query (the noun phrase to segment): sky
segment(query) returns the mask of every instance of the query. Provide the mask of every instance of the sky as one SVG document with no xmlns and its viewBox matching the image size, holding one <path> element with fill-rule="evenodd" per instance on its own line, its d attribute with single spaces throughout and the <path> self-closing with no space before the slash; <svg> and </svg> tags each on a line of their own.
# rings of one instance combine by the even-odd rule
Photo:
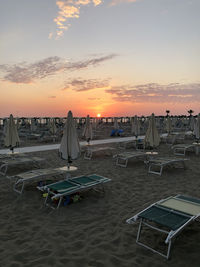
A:
<svg viewBox="0 0 200 267">
<path fill-rule="evenodd" d="M 197 115 L 200 111 L 200 18 L 199 14 L 200 6 L 200 0 L 0 0 L 0 117 L 5 117 L 11 114 L 18 117 L 29 117 L 40 116 L 63 117 L 67 116 L 68 109 L 72 111 L 74 116 L 79 117 L 89 115 L 93 117 L 99 113 L 104 117 L 144 115 L 149 115 L 153 112 L 157 115 L 164 115 L 168 109 L 171 115 L 186 114 L 191 108 Z"/>
</svg>

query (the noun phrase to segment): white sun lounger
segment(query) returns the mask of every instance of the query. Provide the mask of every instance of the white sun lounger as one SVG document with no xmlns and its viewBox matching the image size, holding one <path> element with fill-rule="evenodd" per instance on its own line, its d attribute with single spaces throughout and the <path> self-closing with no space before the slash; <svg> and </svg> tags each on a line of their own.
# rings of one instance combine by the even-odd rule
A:
<svg viewBox="0 0 200 267">
<path fill-rule="evenodd" d="M 139 225 L 136 243 L 168 259 L 170 255 L 171 246 L 172 242 L 179 233 L 188 225 L 200 217 L 200 199 L 195 198 L 181 195 L 177 195 L 177 196 L 164 199 L 157 202 L 151 205 L 145 209 L 134 216 L 125 221 L 130 224 L 132 224 L 139 221 Z M 166 238 L 164 243 L 168 245 L 167 252 L 168 253 L 164 253 L 155 249 L 144 243 L 140 241 L 140 238 L 143 225 L 155 230 L 159 231 L 159 232 L 167 234 L 167 238 Z"/>
<path fill-rule="evenodd" d="M 132 151 L 134 152 L 125 152 L 118 154 L 114 155 L 113 158 L 116 158 L 116 165 L 119 166 L 123 167 L 127 167 L 128 161 L 130 159 L 136 158 L 139 159 L 143 159 L 143 160 L 147 158 L 147 156 L 146 152 L 136 151 Z"/>
<path fill-rule="evenodd" d="M 93 155 L 98 153 L 98 152 L 102 153 L 100 152 L 105 152 L 110 154 L 111 156 L 114 149 L 113 147 L 94 147 L 88 146 L 86 150 L 84 155 L 84 159 L 89 159 L 90 161 Z"/>
<path fill-rule="evenodd" d="M 35 181 L 44 181 L 48 178 L 55 176 L 57 176 L 58 178 L 59 175 L 68 174 L 65 178 L 69 178 L 69 172 L 75 168 L 76 170 L 76 167 L 70 166 L 70 168 L 64 167 L 55 168 L 39 169 L 31 170 L 23 173 L 17 174 L 13 176 L 7 176 L 7 178 L 11 180 L 15 180 L 15 182 L 13 188 L 14 191 L 20 194 L 22 194 L 24 189 L 25 184 Z"/>
<path fill-rule="evenodd" d="M 36 164 L 40 163 L 45 160 L 44 158 L 36 157 L 10 157 L 12 158 L 0 159 L 0 174 L 4 175 L 5 176 L 8 170 L 8 167 L 16 166 L 17 165 L 31 164 Z"/>
<path fill-rule="evenodd" d="M 176 164 L 177 166 L 179 163 L 179 168 L 186 168 L 185 161 L 189 160 L 188 159 L 182 158 L 170 158 L 160 157 L 158 158 L 150 158 L 148 162 L 149 166 L 148 171 L 148 173 L 156 174 L 161 176 L 162 174 L 163 168 L 168 165 L 170 165 L 171 166 Z M 181 163 L 181 167 L 180 165 Z"/>
<path fill-rule="evenodd" d="M 173 146 L 172 147 L 174 155 L 180 155 L 185 156 L 187 150 L 191 150 L 192 148 L 194 151 L 196 146 L 193 144 L 178 144 Z"/>
</svg>

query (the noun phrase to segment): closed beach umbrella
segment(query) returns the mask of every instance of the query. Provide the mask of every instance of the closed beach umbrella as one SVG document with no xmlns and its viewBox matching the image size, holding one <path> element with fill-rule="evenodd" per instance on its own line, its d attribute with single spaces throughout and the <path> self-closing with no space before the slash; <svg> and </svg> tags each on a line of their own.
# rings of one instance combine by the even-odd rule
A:
<svg viewBox="0 0 200 267">
<path fill-rule="evenodd" d="M 131 119 L 131 133 L 136 136 L 136 139 L 137 137 L 140 133 L 140 123 L 138 118 L 136 114 L 134 117 L 134 118 Z"/>
<path fill-rule="evenodd" d="M 83 136 L 83 139 L 84 137 L 89 144 L 90 141 L 93 137 L 92 126 L 90 122 L 90 118 L 88 114 L 86 120 L 86 121 L 82 136 Z"/>
<path fill-rule="evenodd" d="M 32 132 L 36 131 L 37 127 L 36 122 L 34 118 L 31 118 L 31 130 Z"/>
<path fill-rule="evenodd" d="M 62 137 L 60 146 L 59 151 L 61 155 L 61 158 L 68 160 L 68 167 L 71 162 L 79 157 L 81 153 L 80 151 L 80 147 L 77 132 L 74 123 L 73 116 L 71 111 L 69 111 L 68 114 L 67 121 L 65 125 L 63 135 Z"/>
<path fill-rule="evenodd" d="M 55 123 L 55 119 L 52 119 L 50 122 L 49 131 L 50 129 L 51 134 L 55 135 L 57 131 L 57 128 Z"/>
<path fill-rule="evenodd" d="M 119 129 L 119 126 L 117 118 L 115 116 L 114 121 L 114 129 L 117 130 Z"/>
<path fill-rule="evenodd" d="M 194 116 L 191 115 L 189 122 L 189 127 L 192 132 L 194 130 L 194 126 L 195 122 Z"/>
<path fill-rule="evenodd" d="M 13 117 L 13 115 L 11 114 L 7 123 L 6 127 L 6 131 L 4 143 L 5 146 L 10 148 L 10 150 L 12 150 L 13 153 L 14 147 L 18 146 L 20 141 L 19 138 L 16 125 L 15 124 Z"/>
<path fill-rule="evenodd" d="M 149 124 L 145 137 L 145 143 L 149 144 L 151 148 L 152 147 L 157 147 L 159 145 L 160 141 L 160 137 L 158 131 L 156 127 L 155 118 L 154 114 L 152 112 L 152 114 L 149 120 Z"/>
<path fill-rule="evenodd" d="M 199 113 L 195 122 L 194 127 L 194 136 L 195 134 L 196 139 L 200 139 L 200 113 Z"/>
<path fill-rule="evenodd" d="M 165 127 L 168 134 L 172 131 L 172 122 L 170 117 L 167 117 L 165 123 Z"/>
</svg>

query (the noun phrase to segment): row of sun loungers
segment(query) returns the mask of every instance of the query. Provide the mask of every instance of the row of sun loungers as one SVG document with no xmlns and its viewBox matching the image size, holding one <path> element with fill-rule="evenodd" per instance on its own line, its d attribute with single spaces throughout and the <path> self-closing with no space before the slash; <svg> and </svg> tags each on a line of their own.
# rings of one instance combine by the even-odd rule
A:
<svg viewBox="0 0 200 267">
<path fill-rule="evenodd" d="M 173 197 L 172 196 L 154 203 L 125 221 L 129 224 L 139 222 L 138 235 L 137 233 L 136 243 L 168 259 L 170 257 L 171 247 L 172 243 L 177 236 L 186 226 L 199 219 L 200 215 L 200 199 L 195 198 L 182 195 L 178 195 Z M 37 188 L 44 193 L 45 197 L 44 204 L 54 209 L 58 209 L 63 201 L 68 197 L 74 194 L 78 194 L 83 191 L 92 189 L 97 190 L 98 186 L 104 190 L 104 184 L 112 180 L 97 174 L 85 175 L 74 177 L 66 175 L 65 178 L 56 182 L 48 184 L 43 184 L 47 179 L 54 176 L 58 177 L 62 175 L 69 174 L 69 170 L 66 167 L 42 169 L 37 169 L 11 176 L 6 176 L 7 172 L 9 166 L 14 166 L 28 163 L 35 164 L 41 163 L 44 159 L 37 157 L 26 157 L 23 155 L 8 155 L 4 156 L 0 155 L 0 174 L 4 175 L 12 181 L 14 181 L 13 190 L 22 195 L 26 183 L 37 181 L 42 181 L 42 184 L 38 184 Z M 188 159 L 182 157 L 178 158 L 174 157 L 158 157 L 157 153 L 141 151 L 136 151 L 132 152 L 125 152 L 114 155 L 117 166 L 126 167 L 130 159 L 136 159 L 143 160 L 148 166 L 148 173 L 162 175 L 163 168 L 166 166 L 181 165 L 182 168 L 186 168 L 185 163 Z M 166 235 L 165 243 L 167 246 L 167 252 L 165 253 L 148 245 L 141 241 L 142 229 L 143 225 Z M 185 156 L 186 150 L 197 147 L 197 144 L 189 145 L 182 144 L 174 146 L 174 154 Z M 90 146 L 85 153 L 84 158 L 91 159 L 93 154 L 100 151 L 111 151 L 111 155 L 113 150 L 106 147 L 92 149 Z"/>
<path fill-rule="evenodd" d="M 156 152 L 144 152 L 136 151 L 134 152 L 126 152 L 115 155 L 112 157 L 116 158 L 116 165 L 122 167 L 127 167 L 128 161 L 131 159 L 136 159 L 144 161 L 144 163 L 148 165 L 148 173 L 153 174 L 162 175 L 163 168 L 166 166 L 173 166 L 177 167 L 177 165 L 185 169 L 186 167 L 185 163 L 188 159 L 183 158 L 171 157 L 158 157 Z"/>
</svg>

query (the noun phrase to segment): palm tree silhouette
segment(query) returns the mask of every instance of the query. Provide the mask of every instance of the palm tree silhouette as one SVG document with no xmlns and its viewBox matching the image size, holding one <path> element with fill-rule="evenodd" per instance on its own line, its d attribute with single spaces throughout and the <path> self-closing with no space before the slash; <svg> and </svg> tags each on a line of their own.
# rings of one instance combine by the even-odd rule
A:
<svg viewBox="0 0 200 267">
<path fill-rule="evenodd" d="M 191 115 L 189 115 L 191 118 L 192 114 L 192 113 L 194 113 L 194 111 L 190 109 L 189 111 L 188 109 L 188 113 Z"/>
<path fill-rule="evenodd" d="M 168 117 L 169 116 L 170 110 L 166 110 L 167 115 L 165 116 Z"/>
</svg>

